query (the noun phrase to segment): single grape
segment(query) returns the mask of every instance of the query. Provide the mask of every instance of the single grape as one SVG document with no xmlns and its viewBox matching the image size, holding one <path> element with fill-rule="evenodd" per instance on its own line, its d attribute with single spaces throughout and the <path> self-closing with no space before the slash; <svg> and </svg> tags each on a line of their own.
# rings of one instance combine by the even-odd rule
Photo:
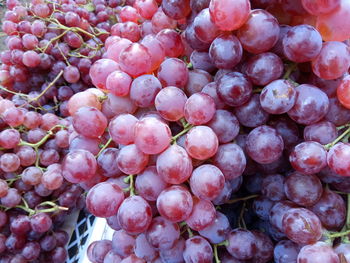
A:
<svg viewBox="0 0 350 263">
<path fill-rule="evenodd" d="M 152 106 L 154 103 L 155 98 L 158 93 L 162 88 L 162 86 L 159 80 L 155 76 L 151 75 L 143 75 L 134 79 L 131 85 L 130 90 L 130 98 L 134 103 L 136 106 L 145 108 L 148 107 Z"/>
<path fill-rule="evenodd" d="M 320 241 L 314 244 L 307 245 L 301 248 L 297 258 L 298 262 L 313 263 L 319 262 L 321 261 L 323 262 L 336 263 L 340 262 L 338 256 L 330 245 L 325 242 Z"/>
<path fill-rule="evenodd" d="M 116 161 L 117 161 L 118 167 L 120 170 L 126 174 L 137 174 L 141 172 L 147 165 L 149 160 L 149 156 L 137 148 L 135 144 L 131 144 L 122 148 L 120 151 Z"/>
<path fill-rule="evenodd" d="M 350 168 L 349 164 L 345 161 L 350 155 L 350 144 L 340 142 L 331 147 L 327 155 L 327 163 L 329 167 L 332 171 L 341 176 L 350 176 Z"/>
<path fill-rule="evenodd" d="M 188 226 L 192 229 L 196 231 L 199 231 L 203 229 L 209 225 L 212 224 L 215 219 L 216 213 L 215 207 L 214 206 L 211 202 L 207 200 L 203 200 L 196 197 L 194 197 L 193 200 L 193 207 L 191 215 L 187 218 L 186 222 Z"/>
<path fill-rule="evenodd" d="M 199 92 L 190 96 L 187 100 L 184 106 L 184 115 L 187 121 L 191 124 L 195 125 L 199 125 L 204 124 L 210 121 L 213 117 L 215 113 L 215 104 L 213 99 L 208 95 L 204 93 L 200 92 Z"/>
<path fill-rule="evenodd" d="M 163 118 L 169 121 L 177 121 L 184 116 L 184 109 L 187 98 L 186 94 L 182 90 L 178 88 L 173 86 L 168 86 L 170 87 L 166 87 L 159 91 L 155 98 L 154 103 L 157 110 Z"/>
<path fill-rule="evenodd" d="M 112 247 L 113 251 L 119 255 L 121 257 L 126 257 L 132 254 L 134 250 L 134 247 L 136 242 L 135 237 L 125 231 L 126 230 L 120 229 L 122 230 L 118 230 L 113 233 L 112 242 Z"/>
<path fill-rule="evenodd" d="M 249 260 L 253 258 L 254 254 L 256 251 L 256 238 L 252 232 L 248 230 L 240 229 L 234 229 L 229 233 L 227 238 L 228 242 L 228 245 L 226 245 L 226 248 L 229 253 L 236 258 L 240 260 Z"/>
</svg>

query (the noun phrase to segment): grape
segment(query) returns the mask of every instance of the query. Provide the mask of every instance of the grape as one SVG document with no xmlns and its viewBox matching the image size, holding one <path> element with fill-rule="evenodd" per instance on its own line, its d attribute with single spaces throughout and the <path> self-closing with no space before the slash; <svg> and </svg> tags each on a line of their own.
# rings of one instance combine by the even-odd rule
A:
<svg viewBox="0 0 350 263">
<path fill-rule="evenodd" d="M 334 11 L 340 6 L 340 0 L 317 1 L 304 0 L 301 0 L 303 6 L 310 14 L 318 16 L 319 15 L 332 13 Z"/>
<path fill-rule="evenodd" d="M 117 158 L 117 162 L 118 166 L 119 169 L 126 174 L 137 174 L 141 172 L 146 166 L 148 164 L 149 156 L 138 149 L 135 144 L 131 144 L 126 146 L 121 149 Z"/>
<path fill-rule="evenodd" d="M 191 124 L 196 125 L 200 125 L 208 122 L 211 120 L 215 113 L 215 104 L 213 99 L 208 95 L 204 93 L 200 92 L 198 92 L 189 97 L 184 106 L 184 115 L 187 121 Z"/>
<path fill-rule="evenodd" d="M 235 108 L 234 109 L 234 113 L 241 125 L 248 127 L 253 127 L 251 128 L 257 127 L 266 123 L 269 117 L 269 114 L 265 111 L 263 109 L 259 101 L 259 96 L 258 94 L 254 94 L 254 95 L 250 97 L 246 103 L 242 105 Z"/>
<path fill-rule="evenodd" d="M 193 207 L 191 215 L 187 218 L 186 222 L 189 227 L 194 230 L 199 231 L 203 229 L 209 225 L 214 221 L 216 213 L 215 207 L 214 206 L 210 201 L 201 199 L 194 197 L 193 200 Z"/>
<path fill-rule="evenodd" d="M 315 214 L 308 210 L 304 208 L 291 208 L 284 214 L 282 223 L 283 225 L 284 232 L 290 240 L 301 245 L 311 244 L 314 243 L 320 239 L 322 235 L 322 228 L 321 223 L 319 219 Z"/>
<path fill-rule="evenodd" d="M 282 137 L 279 135 L 275 129 L 267 125 L 263 125 L 256 128 L 252 130 L 249 134 L 247 138 L 246 146 L 246 150 L 249 156 L 254 160 L 259 163 L 266 164 L 271 163 L 276 160 L 281 156 L 283 149 L 284 145 Z"/>
<path fill-rule="evenodd" d="M 350 144 L 340 142 L 331 147 L 327 155 L 327 163 L 329 167 L 333 171 L 337 174 L 341 175 L 342 176 L 350 176 L 350 167 L 346 161 L 348 157 L 350 154 Z"/>
<path fill-rule="evenodd" d="M 315 28 L 309 25 L 299 25 L 291 28 L 286 34 L 283 39 L 283 50 L 286 57 L 290 60 L 298 63 L 310 61 L 316 58 L 320 54 L 322 46 L 322 40 L 321 36 Z"/>
<path fill-rule="evenodd" d="M 20 160 L 18 156 L 16 154 L 12 153 L 6 153 L 0 156 L 0 168 L 5 172 L 13 172 L 17 170 L 20 166 Z"/>
<path fill-rule="evenodd" d="M 98 100 L 98 97 L 94 94 L 93 93 L 88 91 L 83 91 L 85 92 L 80 92 L 75 94 L 70 98 L 68 102 L 68 106 L 69 114 L 72 115 L 80 108 L 85 106 L 89 107 L 93 107 L 99 110 L 101 109 L 101 104 Z M 27 127 L 30 128 L 32 127 Z"/>
<path fill-rule="evenodd" d="M 154 14 L 157 10 L 158 8 L 157 4 L 155 0 L 136 0 L 134 4 L 134 7 L 143 18 L 147 19 L 151 19 Z"/>
<path fill-rule="evenodd" d="M 125 258 L 121 261 L 119 262 L 122 263 L 145 263 L 146 261 L 137 257 L 136 255 L 132 254 L 131 255 Z"/>
<path fill-rule="evenodd" d="M 324 42 L 321 50 L 318 56 L 313 59 L 312 64 L 312 70 L 314 74 L 323 79 L 330 80 L 340 78 L 348 70 L 350 63 L 350 52 L 349 47 L 345 44 L 341 42 L 333 41 Z"/>
<path fill-rule="evenodd" d="M 283 70 L 283 65 L 282 61 L 278 56 L 273 53 L 265 52 L 254 56 L 247 61 L 246 66 L 245 72 L 248 77 L 252 82 L 253 84 L 258 85 L 264 86 L 277 79 L 282 76 Z M 266 67 L 269 67 L 269 71 L 266 70 Z"/>
<path fill-rule="evenodd" d="M 299 246 L 295 243 L 289 240 L 283 240 L 279 242 L 275 245 L 274 252 L 274 259 L 276 263 L 296 263 L 297 261 L 297 257 L 299 253 Z"/>
<path fill-rule="evenodd" d="M 257 216 L 263 220 L 268 220 L 269 218 L 269 214 L 271 209 L 275 203 L 266 197 L 262 196 L 255 199 L 254 198 L 252 209 Z"/>
<path fill-rule="evenodd" d="M 304 130 L 304 137 L 305 141 L 314 141 L 324 145 L 330 143 L 336 139 L 338 134 L 336 127 L 332 122 L 326 121 L 322 121 L 317 123 L 306 126 Z"/>
<path fill-rule="evenodd" d="M 126 257 L 133 253 L 134 247 L 136 242 L 135 237 L 128 233 L 124 230 L 119 230 L 114 232 L 112 239 L 112 247 L 113 251 L 119 255 L 121 257 Z"/>
<path fill-rule="evenodd" d="M 102 111 L 105 116 L 109 119 L 110 119 L 120 114 L 125 113 L 129 113 L 131 114 L 135 112 L 137 108 L 135 104 L 133 103 L 129 97 L 119 97 L 112 94 L 108 94 L 107 97 L 102 106 Z"/>
<path fill-rule="evenodd" d="M 124 199 L 124 194 L 122 189 L 118 186 L 111 183 L 103 182 L 96 185 L 89 190 L 86 200 L 87 207 L 90 212 L 94 215 L 100 217 L 108 217 L 112 216 L 117 213 L 119 207 Z"/>
<path fill-rule="evenodd" d="M 163 29 L 168 28 L 176 28 L 177 24 L 176 20 L 173 19 L 168 16 L 163 12 L 162 8 L 159 8 L 158 10 L 153 16 L 151 20 L 152 26 L 152 31 L 155 33 L 157 33 Z"/>
<path fill-rule="evenodd" d="M 191 55 L 190 57 L 190 61 L 193 66 L 194 69 L 200 69 L 205 71 L 211 73 L 215 70 L 215 67 L 211 60 L 211 59 L 208 52 L 202 52 L 195 50 L 194 50 Z"/>
<path fill-rule="evenodd" d="M 162 261 L 163 262 L 183 262 L 183 252 L 185 248 L 185 242 L 184 238 L 181 238 L 177 240 L 173 246 L 169 249 L 160 250 L 159 255 L 160 253 L 160 258 Z"/>
<path fill-rule="evenodd" d="M 289 117 L 298 123 L 308 125 L 315 123 L 321 120 L 326 114 L 328 110 L 329 106 L 329 101 L 327 95 L 322 91 L 314 86 L 307 84 L 302 84 L 296 88 L 297 96 L 296 101 L 293 108 L 290 110 L 288 112 Z"/>
<path fill-rule="evenodd" d="M 91 254 L 91 258 L 89 258 L 89 259 L 98 263 L 103 263 L 104 258 L 109 251 L 111 250 L 112 246 L 112 242 L 109 240 L 98 240 L 100 241 L 95 241 L 95 243 L 90 244 L 90 248 L 92 246 Z"/>
<path fill-rule="evenodd" d="M 136 122 L 134 130 L 135 141 L 135 145 L 142 151 L 147 154 L 156 154 L 160 153 L 166 149 L 169 145 L 171 140 L 171 132 L 169 127 L 164 122 L 153 117 L 146 117 Z"/>
<path fill-rule="evenodd" d="M 143 232 L 148 229 L 152 219 L 152 213 L 151 208 L 147 201 L 142 198 L 143 197 L 137 196 L 130 196 L 123 201 L 120 206 L 118 212 L 118 218 L 121 228 L 127 232 L 131 234 L 138 234 Z"/>
<path fill-rule="evenodd" d="M 204 43 L 204 42 L 199 40 L 195 33 L 194 28 L 194 24 L 192 23 L 190 24 L 189 24 L 185 31 L 184 36 L 186 41 L 191 48 L 200 51 L 206 51 L 209 49 L 210 45 L 210 43 Z"/>
<path fill-rule="evenodd" d="M 224 110 L 217 110 L 214 115 L 212 119 L 208 124 L 209 127 L 213 129 L 213 130 L 217 136 L 220 143 L 227 143 L 231 141 L 238 135 L 239 131 L 239 123 L 235 115 L 228 111 Z"/>
<path fill-rule="evenodd" d="M 193 95 L 201 91 L 203 87 L 213 80 L 212 76 L 207 72 L 203 70 L 195 69 L 190 71 L 189 72 L 189 76 L 188 81 L 185 87 L 185 91 L 188 96 Z"/>
<path fill-rule="evenodd" d="M 213 130 L 206 126 L 196 126 L 191 129 L 186 135 L 185 148 L 188 154 L 192 157 L 199 160 L 204 160 L 214 156 L 217 150 L 218 146 L 218 139 Z"/>
<path fill-rule="evenodd" d="M 95 108 L 91 107 L 81 107 L 74 113 L 73 118 L 73 126 L 76 131 L 80 134 L 89 138 L 96 138 L 101 136 L 104 132 L 107 126 L 107 119 L 103 114 L 102 112 Z"/>
<path fill-rule="evenodd" d="M 136 177 L 135 184 L 135 188 L 138 194 L 146 200 L 149 201 L 156 201 L 160 193 L 167 187 L 167 183 L 166 182 L 162 180 L 162 177 L 158 175 L 157 170 L 155 166 L 149 166 L 141 173 Z"/>
<path fill-rule="evenodd" d="M 157 249 L 159 249 L 162 251 L 166 251 L 172 248 L 180 237 L 180 230 L 178 224 L 174 223 L 171 222 L 160 216 L 153 218 L 151 223 L 145 234 L 148 241 L 151 245 Z"/>
<path fill-rule="evenodd" d="M 171 18 L 177 20 L 184 18 L 191 12 L 190 5 L 190 0 L 163 0 L 162 3 L 162 8 L 165 14 Z"/>
<path fill-rule="evenodd" d="M 262 188 L 261 190 L 262 194 L 268 198 L 273 201 L 281 201 L 285 199 L 284 186 L 284 182 L 285 180 L 283 176 L 279 174 L 271 174 L 265 176 L 262 181 Z"/>
<path fill-rule="evenodd" d="M 181 186 L 174 185 L 167 188 L 161 192 L 157 199 L 157 208 L 161 216 L 168 220 L 172 222 L 178 222 L 186 220 L 190 215 L 192 211 L 193 205 L 193 200 L 191 195 L 189 191 L 185 188 Z"/>
<path fill-rule="evenodd" d="M 207 240 L 200 236 L 194 236 L 186 240 L 183 255 L 185 262 L 200 262 L 207 263 L 212 262 L 213 254 L 212 248 L 210 244 Z"/>
<path fill-rule="evenodd" d="M 340 84 L 337 89 L 337 97 L 339 101 L 342 105 L 348 109 L 350 108 L 350 104 L 349 100 L 350 100 L 348 93 L 348 90 L 350 86 L 349 81 L 349 76 L 345 76 L 341 81 Z"/>
<path fill-rule="evenodd" d="M 77 183 L 89 180 L 94 176 L 97 168 L 97 163 L 95 157 L 89 152 L 85 150 L 73 150 L 68 153 L 65 157 L 62 162 L 62 174 L 64 178 L 68 181 L 73 183 Z"/>
<path fill-rule="evenodd" d="M 30 223 L 32 230 L 40 233 L 44 233 L 48 231 L 52 226 L 52 221 L 49 215 L 44 213 L 38 213 L 36 214 L 30 218 Z"/>
<path fill-rule="evenodd" d="M 141 44 L 135 43 L 133 43 L 128 46 L 122 50 L 119 56 L 119 64 L 121 69 L 128 74 L 133 77 L 137 77 L 146 73 L 150 72 L 151 68 L 151 57 L 146 47 Z"/>
<path fill-rule="evenodd" d="M 237 37 L 231 34 L 223 34 L 215 38 L 212 42 L 210 46 L 209 52 L 209 56 L 212 62 L 217 68 L 224 69 L 230 69 L 234 67 L 241 61 L 243 52 L 241 44 Z"/>
<path fill-rule="evenodd" d="M 157 253 L 155 249 L 148 241 L 145 235 L 146 234 L 141 234 L 137 236 L 134 249 L 134 252 L 136 256 L 145 260 L 150 261 L 156 258 L 158 253 Z"/>
<path fill-rule="evenodd" d="M 183 88 L 186 84 L 188 80 L 188 70 L 185 63 L 181 60 L 176 58 L 168 58 L 163 61 L 158 70 L 157 77 L 164 87 L 169 86 L 175 86 L 179 88 Z"/>
<path fill-rule="evenodd" d="M 105 255 L 103 263 L 119 263 L 122 259 L 118 256 L 120 255 L 116 254 L 113 250 L 111 250 Z"/>
<path fill-rule="evenodd" d="M 117 162 L 116 164 L 117 157 L 119 153 L 119 150 L 115 148 L 108 148 L 104 150 L 103 150 L 97 159 L 97 163 L 100 171 L 101 171 L 104 176 L 111 177 L 117 176 L 122 174 L 118 167 Z"/>
<path fill-rule="evenodd" d="M 304 206 L 311 206 L 315 204 L 321 197 L 322 193 L 322 186 L 320 180 L 316 176 L 311 174 L 307 175 L 296 172 L 288 176 L 285 181 L 284 187 L 286 195 L 289 199 L 298 204 Z"/>
<path fill-rule="evenodd" d="M 126 38 L 119 38 L 119 39 L 110 45 L 107 49 L 106 54 L 106 58 L 107 58 L 116 62 L 119 62 L 120 54 L 122 51 L 124 49 L 130 45 L 133 42 Z M 114 34 L 115 27 L 116 27 L 120 24 L 118 23 L 111 28 L 111 33 Z M 118 70 L 120 68 L 118 68 L 114 70 Z M 99 59 L 96 63 L 99 61 L 100 61 Z"/>
<path fill-rule="evenodd" d="M 20 134 L 17 130 L 13 129 L 7 129 L 0 132 L 0 146 L 6 149 L 11 149 L 16 147 L 20 142 Z"/>
<path fill-rule="evenodd" d="M 199 40 L 204 42 L 207 43 L 211 43 L 221 32 L 218 28 L 212 21 L 210 15 L 209 8 L 204 8 L 206 9 L 201 10 L 195 18 L 193 22 L 194 29 L 196 36 Z"/>
<path fill-rule="evenodd" d="M 110 59 L 100 59 L 93 64 L 90 69 L 89 75 L 91 78 L 93 84 L 97 87 L 101 89 L 105 89 L 106 85 L 106 80 L 108 76 L 108 75 L 114 71 L 119 70 L 119 66 L 118 63 Z"/>
<path fill-rule="evenodd" d="M 269 262 L 273 257 L 273 250 L 274 246 L 272 242 L 269 237 L 265 234 L 261 232 L 255 231 L 253 231 L 254 237 L 255 235 L 256 241 L 257 252 L 256 255 L 255 253 L 253 258 L 256 260 L 259 260 L 259 262 Z"/>
<path fill-rule="evenodd" d="M 132 82 L 132 78 L 126 73 L 122 71 L 118 70 L 114 71 L 115 72 L 110 73 L 106 79 L 106 81 L 105 88 L 114 95 L 117 96 L 126 96 L 129 94 L 130 88 Z"/>
<path fill-rule="evenodd" d="M 241 27 L 245 23 L 248 18 L 250 11 L 250 2 L 247 0 L 231 1 L 227 0 L 221 1 L 223 0 L 211 0 L 209 7 L 211 18 L 216 25 L 217 25 L 220 30 L 228 31 L 232 31 L 237 29 Z"/>
<path fill-rule="evenodd" d="M 159 91 L 154 101 L 155 106 L 160 115 L 165 119 L 169 121 L 176 121 L 180 119 L 184 116 L 184 107 L 187 100 L 187 97 L 183 91 L 176 87 L 170 86 L 166 87 Z"/>
<path fill-rule="evenodd" d="M 227 104 L 235 107 L 240 106 L 247 102 L 251 98 L 252 94 L 252 85 L 250 81 L 246 77 L 246 76 L 238 72 L 231 72 L 221 77 L 217 83 L 217 92 L 220 98 Z"/>
<path fill-rule="evenodd" d="M 165 49 L 162 45 L 162 44 L 154 35 L 150 34 L 148 34 L 139 42 L 146 47 L 151 56 L 151 71 L 155 71 L 165 59 Z M 143 26 L 145 23 L 144 21 Z"/>
<path fill-rule="evenodd" d="M 265 10 L 257 9 L 250 12 L 248 19 L 243 26 L 240 27 L 237 32 L 237 35 L 244 49 L 251 53 L 258 54 L 267 51 L 273 47 L 276 43 L 278 41 L 280 28 L 277 19 Z"/>
<path fill-rule="evenodd" d="M 292 208 L 296 208 L 298 206 L 297 205 L 289 201 L 280 201 L 282 202 L 278 202 L 271 208 L 270 212 L 269 221 L 272 226 L 277 228 L 277 230 L 283 232 L 283 227 L 282 223 L 283 217 L 288 210 Z"/>
<path fill-rule="evenodd" d="M 185 150 L 180 146 L 176 144 L 170 146 L 158 156 L 156 163 L 157 172 L 162 179 L 166 182 L 172 184 L 180 184 L 186 181 L 190 176 L 193 170 L 192 161 Z"/>
<path fill-rule="evenodd" d="M 162 86 L 160 82 L 155 76 L 151 75 L 142 75 L 133 80 L 130 90 L 130 97 L 136 106 L 141 107 L 149 107 L 153 105 L 155 97 L 156 97 L 157 93 L 161 90 Z"/>
<path fill-rule="evenodd" d="M 25 169 L 22 174 L 21 177 L 24 183 L 30 185 L 36 185 L 40 183 L 43 175 L 42 170 L 36 167 L 34 167 L 32 166 Z"/>
<path fill-rule="evenodd" d="M 334 263 L 338 263 L 339 261 L 338 255 L 335 252 L 332 247 L 325 242 L 320 241 L 314 244 L 307 245 L 301 248 L 297 258 L 298 262 L 313 263 L 320 262 L 320 260 L 324 262 Z"/>
<path fill-rule="evenodd" d="M 335 246 L 334 249 L 334 253 L 335 251 L 338 255 L 341 263 L 341 260 L 345 261 L 343 260 L 349 261 L 349 255 L 350 257 L 349 253 L 350 249 L 349 251 L 349 245 L 345 243 L 340 243 L 340 244 Z"/>
<path fill-rule="evenodd" d="M 181 37 L 175 30 L 171 29 L 164 29 L 157 33 L 156 38 L 164 48 L 165 54 L 165 56 L 170 57 L 177 57 L 181 56 L 184 52 L 184 45 L 183 45 Z"/>
<path fill-rule="evenodd" d="M 349 16 L 350 6 L 348 1 L 344 0 L 340 0 L 340 6 L 332 12 L 317 17 L 316 26 L 317 29 L 321 34 L 324 41 L 344 41 L 349 39 Z M 338 19 L 341 17 L 343 19 Z"/>
<path fill-rule="evenodd" d="M 40 245 L 36 242 L 28 242 L 23 248 L 21 254 L 25 259 L 30 261 L 34 260 L 38 258 L 40 254 Z"/>
<path fill-rule="evenodd" d="M 227 250 L 231 255 L 240 260 L 248 260 L 253 258 L 256 248 L 255 239 L 256 239 L 254 235 L 251 231 L 242 229 L 234 229 L 228 234 L 228 238 L 227 239 L 229 243 L 226 247 Z"/>
</svg>

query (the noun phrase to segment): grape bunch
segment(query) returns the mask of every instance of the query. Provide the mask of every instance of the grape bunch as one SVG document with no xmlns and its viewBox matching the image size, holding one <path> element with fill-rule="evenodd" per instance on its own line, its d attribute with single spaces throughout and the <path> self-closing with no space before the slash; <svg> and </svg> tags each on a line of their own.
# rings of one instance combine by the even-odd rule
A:
<svg viewBox="0 0 350 263">
<path fill-rule="evenodd" d="M 350 143 L 350 80 L 349 76 L 350 56 L 350 5 L 348 0 L 317 1 L 299 0 L 95 0 L 33 0 L 25 6 L 15 0 L 7 0 L 2 27 L 7 48 L 0 54 L 0 170 L 0 262 L 64 262 L 67 257 L 66 245 L 70 236 L 61 229 L 68 214 L 83 209 L 97 217 L 105 218 L 109 226 L 115 231 L 112 240 L 98 240 L 90 244 L 87 250 L 88 259 L 94 263 L 136 262 L 313 263 L 350 263 Z"/>
</svg>

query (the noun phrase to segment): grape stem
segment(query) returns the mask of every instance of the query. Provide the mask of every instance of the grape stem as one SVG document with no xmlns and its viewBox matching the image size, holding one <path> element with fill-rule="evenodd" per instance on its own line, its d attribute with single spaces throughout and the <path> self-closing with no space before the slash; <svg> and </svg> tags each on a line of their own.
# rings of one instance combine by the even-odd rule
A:
<svg viewBox="0 0 350 263">
<path fill-rule="evenodd" d="M 297 68 L 297 64 L 295 63 L 291 63 L 293 64 L 290 64 L 287 70 L 283 76 L 283 79 L 289 79 L 290 76 L 293 71 Z"/>
<path fill-rule="evenodd" d="M 324 145 L 324 147 L 327 151 L 328 150 L 332 147 L 337 143 L 343 139 L 350 131 L 350 127 L 347 129 L 339 136 L 332 142 L 328 144 Z"/>
<path fill-rule="evenodd" d="M 188 125 L 187 124 L 184 128 L 184 130 L 177 134 L 178 135 L 173 136 L 171 140 L 172 140 L 172 143 L 175 143 L 178 138 L 185 134 L 191 129 L 195 126 L 191 124 Z"/>
<path fill-rule="evenodd" d="M 215 262 L 217 263 L 221 263 L 221 260 L 219 259 L 218 252 L 218 248 L 217 250 L 218 245 L 216 244 L 213 245 L 214 254 Z"/>
<path fill-rule="evenodd" d="M 342 237 L 350 234 L 350 230 L 348 230 L 346 231 L 333 233 L 331 234 L 327 234 L 328 239 L 329 238 L 333 238 Z"/>
<path fill-rule="evenodd" d="M 96 156 L 97 159 L 103 151 L 107 148 L 112 141 L 112 138 L 109 138 L 107 142 L 105 143 Z"/>
<path fill-rule="evenodd" d="M 255 194 L 257 195 L 252 195 L 240 198 L 233 199 L 228 201 L 228 202 L 225 203 L 227 204 L 231 204 L 236 203 L 242 201 L 244 201 L 258 197 L 260 195 Z"/>
</svg>

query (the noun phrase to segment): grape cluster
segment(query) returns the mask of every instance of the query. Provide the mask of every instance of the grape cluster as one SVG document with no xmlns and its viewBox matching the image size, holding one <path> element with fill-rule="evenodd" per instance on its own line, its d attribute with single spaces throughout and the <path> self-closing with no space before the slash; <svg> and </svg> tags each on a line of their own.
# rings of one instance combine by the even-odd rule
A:
<svg viewBox="0 0 350 263">
<path fill-rule="evenodd" d="M 64 262 L 67 256 L 65 247 L 69 237 L 61 228 L 67 214 L 84 208 L 94 216 L 106 218 L 108 225 L 115 231 L 112 240 L 101 240 L 91 243 L 86 252 L 93 263 L 148 262 L 320 263 L 350 263 L 350 198 L 344 199 L 350 192 L 350 79 L 348 74 L 350 63 L 350 5 L 348 0 L 317 1 L 305 0 L 145 0 L 34 0 L 25 6 L 14 0 L 8 0 L 3 25 L 7 48 L 0 56 L 0 148 L 0 262 Z"/>
</svg>

